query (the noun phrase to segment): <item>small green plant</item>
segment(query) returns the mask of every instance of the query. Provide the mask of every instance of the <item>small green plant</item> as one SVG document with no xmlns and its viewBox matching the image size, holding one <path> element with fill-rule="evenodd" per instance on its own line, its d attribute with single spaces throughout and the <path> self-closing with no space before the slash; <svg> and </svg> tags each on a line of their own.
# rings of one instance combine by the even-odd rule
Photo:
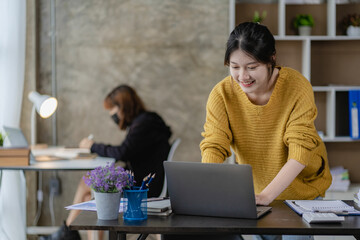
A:
<svg viewBox="0 0 360 240">
<path fill-rule="evenodd" d="M 267 11 L 263 11 L 261 15 L 260 15 L 259 11 L 255 11 L 254 13 L 253 20 L 251 20 L 255 23 L 261 23 L 265 19 L 267 15 Z"/>
<path fill-rule="evenodd" d="M 0 132 L 0 147 L 4 146 L 3 145 L 4 140 L 6 136 L 7 135 Z"/>
<path fill-rule="evenodd" d="M 298 14 L 294 20 L 293 23 L 294 28 L 297 29 L 301 26 L 308 26 L 313 27 L 314 25 L 314 20 L 311 14 Z"/>
<path fill-rule="evenodd" d="M 343 19 L 341 23 L 345 30 L 348 28 L 346 27 L 353 26 L 360 26 L 360 14 L 359 14 L 353 13 L 355 14 L 349 14 L 345 17 Z"/>
</svg>

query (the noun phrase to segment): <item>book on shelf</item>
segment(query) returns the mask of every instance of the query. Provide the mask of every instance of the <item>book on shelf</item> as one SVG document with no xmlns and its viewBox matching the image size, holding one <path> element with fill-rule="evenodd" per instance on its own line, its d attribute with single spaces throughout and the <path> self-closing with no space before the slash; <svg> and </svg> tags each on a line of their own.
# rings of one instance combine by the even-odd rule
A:
<svg viewBox="0 0 360 240">
<path fill-rule="evenodd" d="M 9 147 L 0 147 L 0 157 L 13 157 L 18 156 L 16 157 L 23 156 L 29 156 L 30 152 L 30 150 L 29 148 L 25 148 Z"/>
<path fill-rule="evenodd" d="M 360 100 L 359 102 L 360 95 L 360 91 L 356 90 L 349 90 L 348 92 L 348 96 L 349 102 L 348 100 L 349 110 L 349 121 L 350 137 L 353 139 L 359 139 L 359 112 Z"/>
<path fill-rule="evenodd" d="M 350 136 L 349 123 L 349 109 L 348 105 L 349 97 L 349 93 L 346 91 L 338 91 L 336 92 L 335 113 L 335 136 L 345 136 L 349 137 Z"/>
</svg>

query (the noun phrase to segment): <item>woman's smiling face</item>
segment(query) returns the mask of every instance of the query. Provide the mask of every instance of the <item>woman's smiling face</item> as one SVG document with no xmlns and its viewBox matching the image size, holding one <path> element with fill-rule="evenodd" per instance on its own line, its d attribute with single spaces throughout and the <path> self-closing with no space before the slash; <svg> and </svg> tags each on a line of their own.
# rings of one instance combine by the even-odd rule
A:
<svg viewBox="0 0 360 240">
<path fill-rule="evenodd" d="M 248 54 L 240 49 L 234 51 L 230 56 L 230 63 L 229 65 L 230 69 L 230 73 L 234 80 L 239 84 L 243 91 L 247 94 L 253 94 L 258 95 L 266 93 L 269 89 L 269 83 L 270 79 L 269 72 L 269 65 L 259 62 Z"/>
</svg>

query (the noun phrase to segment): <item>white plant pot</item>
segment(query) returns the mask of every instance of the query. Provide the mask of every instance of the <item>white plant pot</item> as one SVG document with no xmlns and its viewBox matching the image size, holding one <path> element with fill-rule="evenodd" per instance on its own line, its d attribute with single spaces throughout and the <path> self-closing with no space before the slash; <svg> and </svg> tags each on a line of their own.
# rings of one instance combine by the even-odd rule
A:
<svg viewBox="0 0 360 240">
<path fill-rule="evenodd" d="M 103 220 L 113 220 L 118 219 L 119 209 L 120 204 L 121 194 L 120 192 L 116 193 L 106 193 L 94 192 L 98 219 Z"/>
<path fill-rule="evenodd" d="M 310 36 L 311 34 L 312 27 L 308 26 L 299 26 L 298 31 L 299 29 L 299 35 L 302 36 Z"/>
<path fill-rule="evenodd" d="M 349 26 L 347 29 L 347 35 L 350 36 L 360 36 L 360 27 L 353 26 Z"/>
</svg>

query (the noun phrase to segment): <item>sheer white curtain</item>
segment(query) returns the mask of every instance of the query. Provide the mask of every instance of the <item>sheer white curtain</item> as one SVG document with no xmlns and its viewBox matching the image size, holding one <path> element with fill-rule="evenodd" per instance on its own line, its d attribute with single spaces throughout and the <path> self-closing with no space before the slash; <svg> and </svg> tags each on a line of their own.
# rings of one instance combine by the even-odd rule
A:
<svg viewBox="0 0 360 240">
<path fill-rule="evenodd" d="M 25 52 L 26 28 L 26 0 L 0 0 L 0 128 L 3 132 L 2 126 L 5 125 L 15 127 L 19 127 L 24 83 Z M 26 240 L 26 187 L 24 175 L 22 171 L 2 171 L 0 186 L 0 240 Z"/>
</svg>

